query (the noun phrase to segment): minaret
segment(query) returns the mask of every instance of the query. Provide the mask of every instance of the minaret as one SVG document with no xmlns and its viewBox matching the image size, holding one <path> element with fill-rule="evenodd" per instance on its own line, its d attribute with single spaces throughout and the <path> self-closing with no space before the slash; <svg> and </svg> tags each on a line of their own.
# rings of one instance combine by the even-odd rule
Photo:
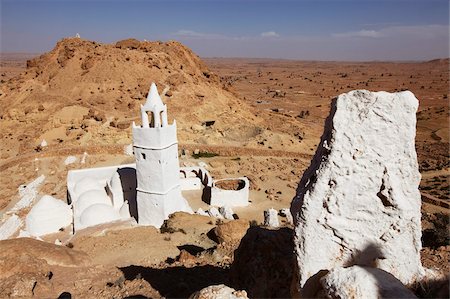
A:
<svg viewBox="0 0 450 299">
<path fill-rule="evenodd" d="M 137 196 L 138 223 L 142 225 L 151 225 L 159 228 L 172 212 L 181 211 L 192 213 L 190 206 L 181 194 L 176 122 L 170 125 L 168 123 L 167 110 L 167 106 L 163 104 L 157 89 L 156 85 L 152 82 L 146 103 L 141 108 L 141 126 L 137 126 L 133 121 L 133 147 L 136 160 Z"/>
</svg>

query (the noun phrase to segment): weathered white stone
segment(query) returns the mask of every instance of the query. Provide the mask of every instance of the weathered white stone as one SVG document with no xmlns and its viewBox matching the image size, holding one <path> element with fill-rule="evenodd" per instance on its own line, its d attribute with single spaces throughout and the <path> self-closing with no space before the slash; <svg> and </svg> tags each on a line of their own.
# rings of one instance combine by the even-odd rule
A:
<svg viewBox="0 0 450 299">
<path fill-rule="evenodd" d="M 64 163 L 65 165 L 69 165 L 75 163 L 77 161 L 77 157 L 73 156 L 69 156 L 65 159 Z"/>
<path fill-rule="evenodd" d="M 35 199 L 38 193 L 38 189 L 45 179 L 45 177 L 43 174 L 30 183 L 26 185 L 20 185 L 18 189 L 20 200 L 15 205 L 12 209 L 11 212 L 16 212 L 24 208 L 31 206 Z"/>
<path fill-rule="evenodd" d="M 218 285 L 214 285 L 206 287 L 201 290 L 196 292 L 189 297 L 191 299 L 248 299 L 247 293 L 243 290 L 241 291 L 237 291 L 234 289 L 222 284 Z"/>
<path fill-rule="evenodd" d="M 357 266 L 353 266 L 348 268 L 343 268 L 341 267 L 333 269 L 326 275 L 322 277 L 320 281 L 327 297 L 332 298 L 378 299 L 379 298 L 418 298 L 397 279 L 392 274 L 380 269 Z"/>
<path fill-rule="evenodd" d="M 86 159 L 88 155 L 87 152 L 84 152 L 80 162 L 81 164 L 85 164 L 86 163 Z"/>
<path fill-rule="evenodd" d="M 214 217 L 220 219 L 224 219 L 224 218 L 217 208 L 215 207 L 210 207 L 207 212 L 208 213 L 210 217 Z"/>
<path fill-rule="evenodd" d="M 40 236 L 57 232 L 62 228 L 69 226 L 72 222 L 72 210 L 69 205 L 60 200 L 48 195 L 44 195 L 33 207 L 26 217 L 26 230 L 33 236 Z"/>
<path fill-rule="evenodd" d="M 341 95 L 332 102 L 330 115 L 327 120 L 321 142 L 311 163 L 301 180 L 291 207 L 295 225 L 294 241 L 298 270 L 298 280 L 295 284 L 296 289 L 304 296 L 309 296 L 307 288 L 315 282 L 307 283 L 309 279 L 317 279 L 319 271 L 346 265 L 360 264 L 380 268 L 392 274 L 405 284 L 411 283 L 423 273 L 420 260 L 421 238 L 420 208 L 421 202 L 418 187 L 420 179 L 414 141 L 418 101 L 411 92 L 388 93 L 360 90 Z"/>
<path fill-rule="evenodd" d="M 293 218 L 289 208 L 282 208 L 284 209 L 280 209 L 280 215 L 286 217 L 287 222 L 291 224 L 293 224 Z"/>
<path fill-rule="evenodd" d="M 204 216 L 208 216 L 210 215 L 201 208 L 199 208 L 196 212 L 196 214 Z"/>
<path fill-rule="evenodd" d="M 40 144 L 41 147 L 46 147 L 48 144 L 44 138 Z"/>
<path fill-rule="evenodd" d="M 225 206 L 221 207 L 219 207 L 219 211 L 222 216 L 226 219 L 230 220 L 234 220 L 234 216 L 233 215 L 234 213 L 231 207 Z"/>
<path fill-rule="evenodd" d="M 279 225 L 278 214 L 276 210 L 271 208 L 271 209 L 264 211 L 264 225 L 266 226 L 275 228 L 280 226 Z"/>
<path fill-rule="evenodd" d="M 9 238 L 17 232 L 21 226 L 22 226 L 23 222 L 16 214 L 12 214 L 6 221 L 1 224 L 0 229 L 0 240 L 4 240 Z"/>
</svg>

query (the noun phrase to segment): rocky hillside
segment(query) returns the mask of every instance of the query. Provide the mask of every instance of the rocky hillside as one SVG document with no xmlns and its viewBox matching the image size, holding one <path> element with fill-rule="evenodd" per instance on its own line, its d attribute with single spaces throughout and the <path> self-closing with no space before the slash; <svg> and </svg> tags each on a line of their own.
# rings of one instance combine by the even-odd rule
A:
<svg viewBox="0 0 450 299">
<path fill-rule="evenodd" d="M 189 143 L 229 143 L 239 146 L 263 132 L 258 125 L 263 123 L 251 110 L 249 106 L 241 102 L 231 93 L 225 90 L 219 80 L 191 50 L 176 41 L 162 42 L 139 41 L 132 39 L 120 41 L 115 44 L 103 44 L 77 38 L 70 38 L 59 41 L 53 50 L 27 62 L 26 71 L 2 84 L 0 92 L 0 102 L 3 108 L 1 114 L 3 143 L 8 145 L 2 148 L 1 157 L 7 158 L 32 151 L 44 138 L 49 145 L 62 146 L 129 143 L 131 131 L 129 125 L 134 120 L 139 122 L 139 106 L 144 103 L 151 81 L 156 83 L 169 109 L 169 117 L 177 119 L 180 142 Z M 215 121 L 213 126 L 209 128 L 201 125 L 208 121 Z"/>
</svg>

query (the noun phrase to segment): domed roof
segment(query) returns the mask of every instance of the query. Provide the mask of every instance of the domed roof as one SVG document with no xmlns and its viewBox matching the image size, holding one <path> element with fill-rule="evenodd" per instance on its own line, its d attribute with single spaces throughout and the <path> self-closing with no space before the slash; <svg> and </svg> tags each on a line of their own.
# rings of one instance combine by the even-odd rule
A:
<svg viewBox="0 0 450 299">
<path fill-rule="evenodd" d="M 80 223 L 83 228 L 113 221 L 121 219 L 119 211 L 115 210 L 112 206 L 104 204 L 93 204 L 84 210 L 84 211 L 81 215 L 80 219 Z"/>
<path fill-rule="evenodd" d="M 64 228 L 68 226 L 72 223 L 72 211 L 69 205 L 60 200 L 48 195 L 44 195 L 33 207 L 26 217 L 26 229 L 31 236 L 38 236 L 58 232 L 60 228 Z"/>
<path fill-rule="evenodd" d="M 99 190 L 94 189 L 86 191 L 79 196 L 77 201 L 74 205 L 76 215 L 81 215 L 81 213 L 90 206 L 96 204 L 103 204 L 107 205 L 112 206 L 112 202 L 110 198 L 106 193 L 104 190 Z"/>
<path fill-rule="evenodd" d="M 98 179 L 91 177 L 85 177 L 79 181 L 75 184 L 74 189 L 75 194 L 79 196 L 80 195 L 86 191 L 94 189 L 99 190 L 104 190 L 106 183 L 98 180 Z"/>
</svg>

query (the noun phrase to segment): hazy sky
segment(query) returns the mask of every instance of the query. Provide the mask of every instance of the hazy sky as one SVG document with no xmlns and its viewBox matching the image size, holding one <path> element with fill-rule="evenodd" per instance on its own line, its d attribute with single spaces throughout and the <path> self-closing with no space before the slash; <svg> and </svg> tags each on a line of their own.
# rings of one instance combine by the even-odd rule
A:
<svg viewBox="0 0 450 299">
<path fill-rule="evenodd" d="M 78 32 L 82 38 L 107 43 L 130 37 L 151 40 L 178 40 L 190 47 L 199 55 L 205 57 L 261 57 L 315 60 L 423 60 L 449 56 L 449 0 L 326 0 L 294 1 L 274 0 L 270 1 L 244 0 L 177 1 L 111 0 L 84 1 L 56 0 L 1 0 L 1 52 L 41 52 L 51 50 L 57 41 L 64 37 L 74 36 Z"/>
</svg>

